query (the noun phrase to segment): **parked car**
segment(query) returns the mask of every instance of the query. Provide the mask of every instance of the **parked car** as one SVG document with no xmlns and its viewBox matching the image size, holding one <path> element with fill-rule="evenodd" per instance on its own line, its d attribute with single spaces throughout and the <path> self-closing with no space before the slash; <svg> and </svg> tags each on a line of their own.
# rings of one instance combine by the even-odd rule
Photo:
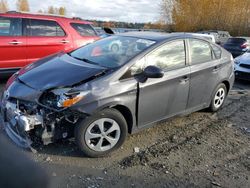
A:
<svg viewBox="0 0 250 188">
<path fill-rule="evenodd" d="M 78 18 L 69 19 L 69 18 L 56 16 L 35 14 L 20 13 L 11 11 L 0 15 L 0 75 L 13 73 L 22 67 L 35 61 L 43 57 L 62 51 L 68 52 L 93 41 L 99 39 L 95 31 L 92 27 L 90 22 L 83 21 Z"/>
<path fill-rule="evenodd" d="M 246 38 L 240 37 L 236 37 L 232 38 L 229 38 L 227 42 L 225 43 L 223 47 L 231 53 L 232 53 L 233 57 L 236 57 L 241 55 L 249 50 L 249 42 Z"/>
<path fill-rule="evenodd" d="M 190 113 L 206 108 L 216 112 L 221 108 L 234 81 L 234 62 L 231 54 L 219 46 L 202 38 L 189 34 L 169 34 L 145 32 L 134 32 L 115 35 L 100 40 L 69 53 L 62 53 L 44 58 L 22 69 L 8 80 L 4 93 L 1 108 L 4 119 L 4 127 L 10 138 L 22 147 L 30 147 L 32 142 L 40 142 L 46 145 L 61 139 L 74 137 L 81 151 L 86 155 L 92 157 L 97 157 L 105 155 L 120 147 L 123 143 L 128 133 L 134 133 L 157 122 L 177 115 Z M 112 51 L 108 48 L 112 42 L 119 40 L 123 48 L 118 52 Z"/>
<path fill-rule="evenodd" d="M 227 31 L 211 30 L 207 30 L 209 31 L 200 31 L 196 33 L 206 34 L 214 36 L 216 43 L 223 46 L 224 43 L 231 37 L 229 32 Z"/>
<path fill-rule="evenodd" d="M 236 58 L 235 59 L 235 74 L 236 78 L 250 81 L 250 51 L 247 51 L 247 52 L 240 56 Z"/>
</svg>

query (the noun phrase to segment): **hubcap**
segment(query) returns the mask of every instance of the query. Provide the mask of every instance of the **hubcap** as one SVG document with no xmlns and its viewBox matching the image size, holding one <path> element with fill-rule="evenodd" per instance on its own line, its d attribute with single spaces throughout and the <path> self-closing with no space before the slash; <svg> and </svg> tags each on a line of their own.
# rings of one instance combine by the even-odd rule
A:
<svg viewBox="0 0 250 188">
<path fill-rule="evenodd" d="M 115 120 L 108 118 L 101 118 L 92 123 L 88 128 L 85 134 L 85 139 L 87 146 L 91 149 L 95 151 L 106 151 L 111 149 L 116 145 L 120 138 L 121 131 L 119 126 L 117 122 Z"/>
<path fill-rule="evenodd" d="M 224 101 L 225 97 L 225 90 L 222 88 L 220 88 L 216 93 L 214 100 L 214 105 L 216 109 L 217 107 L 217 109 L 221 107 Z"/>
</svg>

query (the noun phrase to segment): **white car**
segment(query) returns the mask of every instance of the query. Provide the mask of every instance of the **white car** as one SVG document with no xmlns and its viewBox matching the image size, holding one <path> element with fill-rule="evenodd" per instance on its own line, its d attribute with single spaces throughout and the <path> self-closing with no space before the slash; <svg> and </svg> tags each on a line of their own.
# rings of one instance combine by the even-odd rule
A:
<svg viewBox="0 0 250 188">
<path fill-rule="evenodd" d="M 196 36 L 202 37 L 214 43 L 216 43 L 215 36 L 213 35 L 205 34 L 195 33 L 191 33 Z"/>
<path fill-rule="evenodd" d="M 238 57 L 234 59 L 235 63 L 235 74 L 236 78 L 242 79 L 245 80 L 249 80 L 250 82 L 250 51 L 247 51 L 247 52 Z"/>
</svg>

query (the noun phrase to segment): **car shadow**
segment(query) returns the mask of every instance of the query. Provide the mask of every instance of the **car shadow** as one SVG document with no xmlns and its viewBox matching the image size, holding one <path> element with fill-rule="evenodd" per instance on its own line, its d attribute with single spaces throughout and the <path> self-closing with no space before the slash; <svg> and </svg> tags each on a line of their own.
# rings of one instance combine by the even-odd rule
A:
<svg viewBox="0 0 250 188">
<path fill-rule="evenodd" d="M 54 143 L 50 144 L 46 146 L 42 145 L 38 147 L 39 146 L 35 146 L 34 148 L 37 152 L 37 153 L 41 154 L 58 156 L 73 157 L 85 158 L 86 157 L 78 148 L 74 141 L 75 140 L 61 140 Z"/>
<path fill-rule="evenodd" d="M 236 77 L 235 82 L 233 88 L 234 89 L 246 90 L 250 90 L 250 81 L 238 79 Z"/>
</svg>

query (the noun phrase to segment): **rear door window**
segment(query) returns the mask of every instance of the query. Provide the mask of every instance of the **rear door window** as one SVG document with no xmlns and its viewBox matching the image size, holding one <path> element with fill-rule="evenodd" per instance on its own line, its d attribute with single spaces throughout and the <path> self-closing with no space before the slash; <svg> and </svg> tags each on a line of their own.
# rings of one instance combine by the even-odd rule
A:
<svg viewBox="0 0 250 188">
<path fill-rule="evenodd" d="M 96 36 L 97 34 L 96 32 L 91 25 L 87 24 L 73 23 L 71 23 L 71 26 L 82 36 Z"/>
<path fill-rule="evenodd" d="M 20 18 L 12 18 L 4 17 L 0 17 L 0 36 L 22 36 L 22 19 Z"/>
<path fill-rule="evenodd" d="M 189 42 L 190 50 L 191 62 L 193 65 L 196 64 L 207 62 L 211 61 L 213 59 L 212 56 L 213 52 L 212 54 L 211 48 L 208 42 L 196 39 L 190 39 Z"/>
<path fill-rule="evenodd" d="M 29 19 L 28 23 L 30 23 L 27 26 L 27 30 L 28 36 L 41 36 L 48 37 L 65 36 L 65 32 L 64 31 L 59 24 L 55 21 L 45 20 Z"/>
</svg>

